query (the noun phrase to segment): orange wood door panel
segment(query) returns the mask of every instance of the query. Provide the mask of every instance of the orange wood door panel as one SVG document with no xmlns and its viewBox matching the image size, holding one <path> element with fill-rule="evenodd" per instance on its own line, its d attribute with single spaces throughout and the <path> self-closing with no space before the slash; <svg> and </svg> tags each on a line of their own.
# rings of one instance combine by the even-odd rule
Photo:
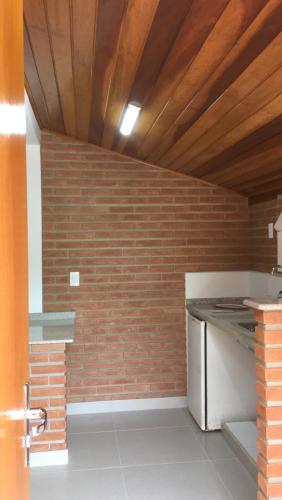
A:
<svg viewBox="0 0 282 500">
<path fill-rule="evenodd" d="M 28 377 L 28 342 L 27 338 L 28 326 L 27 236 L 26 186 L 24 112 L 23 31 L 23 11 L 22 0 L 0 1 L 0 258 L 1 266 L 0 289 L 0 496 L 1 500 L 25 500 L 29 499 L 28 488 L 28 470 L 24 466 L 24 451 L 23 447 L 24 423 L 21 416 L 24 408 L 24 396 L 23 387 Z"/>
</svg>

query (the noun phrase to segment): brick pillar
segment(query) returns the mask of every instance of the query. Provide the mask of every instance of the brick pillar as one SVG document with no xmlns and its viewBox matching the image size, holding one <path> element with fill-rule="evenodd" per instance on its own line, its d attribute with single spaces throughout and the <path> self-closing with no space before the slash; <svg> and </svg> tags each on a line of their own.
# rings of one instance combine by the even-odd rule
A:
<svg viewBox="0 0 282 500">
<path fill-rule="evenodd" d="M 259 433 L 257 445 L 259 453 L 258 458 L 258 500 L 275 499 L 282 499 L 282 310 L 276 310 L 274 305 L 272 310 L 261 310 L 255 309 L 255 318 L 258 323 L 256 330 L 256 375 L 257 379 L 256 383 L 256 387 L 258 399 L 257 404 L 257 426 Z"/>
<path fill-rule="evenodd" d="M 63 450 L 67 449 L 66 434 L 66 356 L 65 352 L 66 348 L 66 344 L 62 343 L 47 343 L 45 344 L 31 344 L 29 357 L 30 371 L 30 376 L 29 380 L 31 389 L 30 402 L 30 407 L 36 407 L 41 406 L 47 409 L 48 417 L 48 425 L 46 430 L 42 435 L 33 438 L 31 452 L 41 452 Z M 36 421 L 34 425 L 39 424 Z"/>
</svg>

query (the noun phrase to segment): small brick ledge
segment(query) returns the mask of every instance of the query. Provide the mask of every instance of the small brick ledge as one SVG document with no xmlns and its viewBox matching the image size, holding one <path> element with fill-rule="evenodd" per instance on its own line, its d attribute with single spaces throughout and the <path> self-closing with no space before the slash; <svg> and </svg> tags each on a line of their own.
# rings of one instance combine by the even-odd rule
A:
<svg viewBox="0 0 282 500">
<path fill-rule="evenodd" d="M 30 374 L 29 378 L 30 388 L 30 407 L 43 407 L 47 410 L 48 418 L 48 425 L 46 431 L 41 435 L 33 439 L 33 443 L 31 449 L 31 453 L 42 452 L 53 452 L 67 449 L 66 432 L 66 343 L 47 343 L 45 344 L 31 344 L 29 352 L 29 366 Z"/>
<path fill-rule="evenodd" d="M 255 309 L 254 315 L 258 325 L 256 328 L 256 338 L 257 342 L 255 351 L 256 355 L 256 389 L 258 398 L 257 403 L 257 425 L 259 436 L 257 443 L 258 451 L 258 500 L 273 500 L 282 498 L 282 311 L 267 311 Z"/>
</svg>

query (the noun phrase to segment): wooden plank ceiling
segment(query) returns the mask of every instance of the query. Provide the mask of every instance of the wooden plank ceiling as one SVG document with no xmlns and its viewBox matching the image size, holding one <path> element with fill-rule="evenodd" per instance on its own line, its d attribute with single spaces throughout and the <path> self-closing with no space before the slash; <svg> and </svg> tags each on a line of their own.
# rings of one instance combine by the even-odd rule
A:
<svg viewBox="0 0 282 500">
<path fill-rule="evenodd" d="M 25 38 L 25 68 L 26 86 L 32 105 L 41 127 L 75 137 L 175 171 L 189 174 L 235 190 L 249 197 L 252 202 L 274 197 L 282 191 L 282 98 L 281 94 L 282 74 L 282 0 L 24 0 Z M 131 136 L 127 138 L 120 135 L 119 127 L 126 105 L 130 102 L 140 105 L 143 111 Z"/>
</svg>

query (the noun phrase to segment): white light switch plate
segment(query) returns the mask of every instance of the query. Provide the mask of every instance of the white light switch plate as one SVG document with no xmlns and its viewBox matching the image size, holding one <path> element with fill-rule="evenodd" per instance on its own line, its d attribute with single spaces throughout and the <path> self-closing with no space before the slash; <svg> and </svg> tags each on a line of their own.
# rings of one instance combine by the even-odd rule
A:
<svg viewBox="0 0 282 500">
<path fill-rule="evenodd" d="M 79 286 L 80 284 L 80 273 L 78 272 L 70 272 L 70 286 Z"/>
</svg>

